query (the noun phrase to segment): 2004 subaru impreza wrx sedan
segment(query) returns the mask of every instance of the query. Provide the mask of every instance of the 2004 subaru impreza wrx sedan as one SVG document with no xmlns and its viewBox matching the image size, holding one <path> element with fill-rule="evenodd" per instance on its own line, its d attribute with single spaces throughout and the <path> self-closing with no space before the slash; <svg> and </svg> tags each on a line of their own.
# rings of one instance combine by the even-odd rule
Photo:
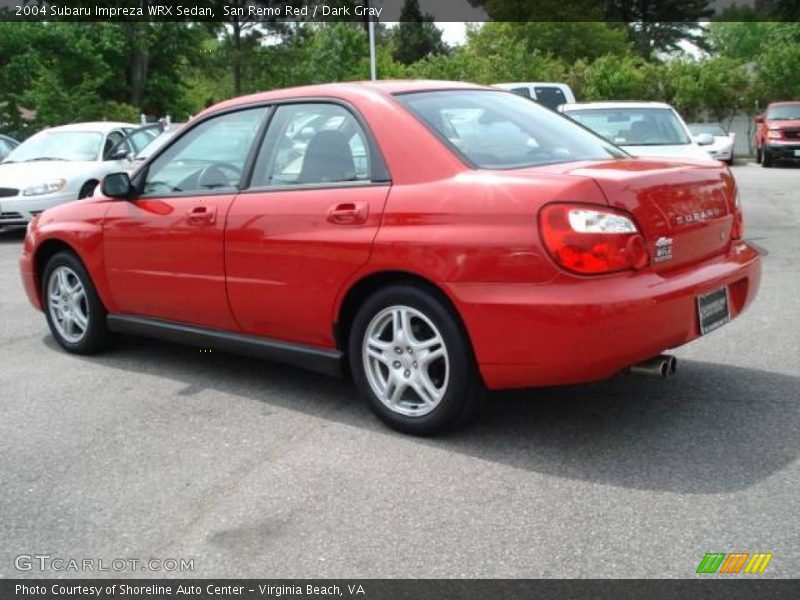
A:
<svg viewBox="0 0 800 600">
<path fill-rule="evenodd" d="M 356 385 L 376 414 L 391 426 L 411 433 L 430 433 L 457 422 L 472 410 L 482 390 L 587 382 L 607 378 L 719 327 L 742 312 L 758 291 L 760 255 L 742 239 L 742 215 L 732 174 L 719 162 L 637 159 L 569 120 L 512 93 L 465 84 L 411 81 L 322 85 L 264 93 L 225 102 L 205 111 L 132 174 L 109 174 L 102 184 L 103 195 L 51 209 L 33 220 L 25 240 L 20 270 L 31 302 L 44 311 L 54 337 L 67 351 L 86 354 L 102 350 L 114 332 L 136 333 L 282 361 L 328 373 L 350 370 Z"/>
</svg>

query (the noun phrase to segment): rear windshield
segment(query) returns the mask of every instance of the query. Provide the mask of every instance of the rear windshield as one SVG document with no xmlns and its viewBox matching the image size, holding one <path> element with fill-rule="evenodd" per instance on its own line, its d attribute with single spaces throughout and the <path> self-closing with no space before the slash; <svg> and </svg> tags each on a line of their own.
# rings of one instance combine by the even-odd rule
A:
<svg viewBox="0 0 800 600">
<path fill-rule="evenodd" d="M 479 168 L 496 169 L 511 169 L 563 162 L 586 160 L 600 160 L 628 156 L 625 152 L 560 115 L 512 93 L 486 90 L 449 90 L 431 92 L 398 94 L 396 99 L 428 126 L 467 162 Z"/>
<path fill-rule="evenodd" d="M 545 106 L 552 109 L 556 109 L 560 105 L 565 104 L 567 100 L 563 92 L 560 88 L 551 86 L 535 86 L 536 101 Z"/>
</svg>

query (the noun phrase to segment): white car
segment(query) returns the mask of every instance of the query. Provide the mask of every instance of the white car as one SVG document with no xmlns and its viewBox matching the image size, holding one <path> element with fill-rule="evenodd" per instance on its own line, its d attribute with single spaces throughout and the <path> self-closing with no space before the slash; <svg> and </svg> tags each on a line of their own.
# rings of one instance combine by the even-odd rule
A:
<svg viewBox="0 0 800 600">
<path fill-rule="evenodd" d="M 712 158 L 732 164 L 733 163 L 736 133 L 726 133 L 720 123 L 694 123 L 688 125 L 689 130 L 696 140 L 707 139 L 703 136 L 709 135 L 713 137 L 713 144 L 704 146 L 707 152 Z"/>
<path fill-rule="evenodd" d="M 569 85 L 563 83 L 547 82 L 516 82 L 512 83 L 497 83 L 492 86 L 509 91 L 535 101 L 551 109 L 556 110 L 560 105 L 576 102 L 575 96 Z"/>
<path fill-rule="evenodd" d="M 124 156 L 114 155 L 114 150 L 127 135 L 137 130 L 137 125 L 126 123 L 99 122 L 75 124 L 49 128 L 32 136 L 13 150 L 0 164 L 0 228 L 24 227 L 35 216 L 50 207 L 92 195 L 96 186 L 106 174 L 124 170 L 129 162 Z"/>
<path fill-rule="evenodd" d="M 560 111 L 582 125 L 621 147 L 634 156 L 649 157 L 670 157 L 700 159 L 711 159 L 705 148 L 713 143 L 713 137 L 709 135 L 702 135 L 695 139 L 678 113 L 669 104 L 654 102 L 592 102 L 567 104 L 560 107 Z"/>
</svg>

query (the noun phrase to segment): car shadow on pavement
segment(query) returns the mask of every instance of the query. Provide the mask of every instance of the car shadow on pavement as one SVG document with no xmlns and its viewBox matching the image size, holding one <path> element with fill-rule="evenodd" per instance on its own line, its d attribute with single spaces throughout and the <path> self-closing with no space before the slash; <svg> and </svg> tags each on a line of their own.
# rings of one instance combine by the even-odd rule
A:
<svg viewBox="0 0 800 600">
<path fill-rule="evenodd" d="M 557 388 L 491 393 L 472 424 L 436 438 L 405 438 L 416 443 L 544 474 L 628 488 L 696 494 L 725 493 L 748 488 L 794 462 L 800 454 L 800 378 L 772 372 L 697 361 L 681 361 L 677 376 L 664 380 L 622 374 L 605 382 Z M 169 379 L 186 385 L 176 395 L 186 398 L 206 390 L 217 391 L 365 429 L 380 435 L 399 435 L 383 427 L 357 398 L 351 383 L 289 367 L 221 353 L 202 354 L 196 349 L 126 336 L 115 350 L 103 355 L 79 359 L 102 363 L 108 367 Z M 53 351 L 60 351 L 48 335 L 44 343 Z"/>
<path fill-rule="evenodd" d="M 10 230 L 0 230 L 0 244 L 20 244 L 24 241 L 25 235 L 25 229 L 12 229 Z"/>
</svg>

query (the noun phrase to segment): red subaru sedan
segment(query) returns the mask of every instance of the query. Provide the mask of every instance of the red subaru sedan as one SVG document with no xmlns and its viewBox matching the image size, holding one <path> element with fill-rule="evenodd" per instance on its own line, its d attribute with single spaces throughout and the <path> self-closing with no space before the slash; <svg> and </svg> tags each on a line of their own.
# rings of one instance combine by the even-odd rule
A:
<svg viewBox="0 0 800 600">
<path fill-rule="evenodd" d="M 131 175 L 111 174 L 103 182 L 102 195 L 50 209 L 30 223 L 20 264 L 30 302 L 44 312 L 54 337 L 65 350 L 86 355 L 104 349 L 115 331 L 139 334 L 275 360 L 332 374 L 350 371 L 357 387 L 375 413 L 391 426 L 410 433 L 431 433 L 458 422 L 474 408 L 482 390 L 570 384 L 604 379 L 638 364 L 672 366 L 658 355 L 714 330 L 740 314 L 756 295 L 760 277 L 760 255 L 742 239 L 742 219 L 735 182 L 728 168 L 717 162 L 638 159 L 564 117 L 509 92 L 459 83 L 409 81 L 323 85 L 257 94 L 225 102 L 203 112 Z"/>
</svg>

